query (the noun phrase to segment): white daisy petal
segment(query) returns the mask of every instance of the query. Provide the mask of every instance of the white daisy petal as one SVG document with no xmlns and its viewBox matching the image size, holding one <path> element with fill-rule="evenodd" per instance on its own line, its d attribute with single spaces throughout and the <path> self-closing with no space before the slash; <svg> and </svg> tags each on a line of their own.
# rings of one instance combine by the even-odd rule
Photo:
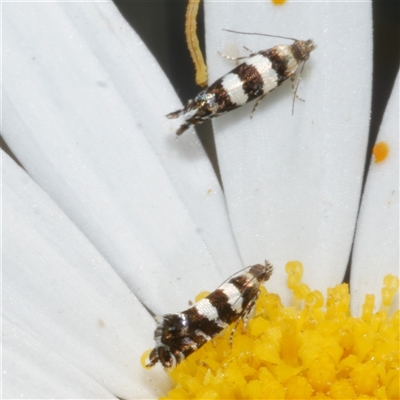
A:
<svg viewBox="0 0 400 400">
<path fill-rule="evenodd" d="M 176 141 L 173 126 L 165 117 L 166 113 L 179 105 L 160 69 L 145 47 L 122 18 L 112 3 L 5 3 L 3 9 L 3 27 L 4 137 L 27 171 L 44 188 L 94 244 L 135 293 L 157 314 L 185 307 L 192 294 L 219 284 L 223 276 L 242 267 L 230 228 L 223 196 L 211 167 L 197 140 L 191 134 Z"/>
<path fill-rule="evenodd" d="M 217 50 L 229 55 L 235 51 L 244 54 L 243 45 L 257 51 L 290 42 L 285 39 L 238 35 L 222 31 L 223 28 L 288 36 L 304 40 L 313 39 L 317 46 L 306 63 L 298 93 L 306 102 L 296 101 L 294 115 L 291 115 L 292 97 L 290 81 L 279 87 L 260 104 L 251 121 L 249 117 L 254 103 L 248 105 L 214 120 L 215 136 L 221 173 L 231 221 L 241 254 L 246 265 L 266 259 L 274 264 L 273 288 L 286 298 L 284 265 L 289 260 L 299 260 L 305 264 L 305 281 L 312 287 L 324 288 L 342 280 L 349 257 L 356 219 L 359 200 L 368 134 L 371 92 L 372 52 L 371 2 L 287 2 L 279 7 L 270 2 L 248 1 L 209 1 L 205 2 L 207 42 L 207 57 L 212 81 L 233 67 L 217 55 Z"/>
<path fill-rule="evenodd" d="M 38 346 L 46 346 L 116 396 L 126 398 L 139 398 L 159 396 L 162 392 L 162 383 L 156 387 L 150 381 L 156 376 L 142 369 L 139 360 L 144 350 L 153 346 L 153 336 L 154 322 L 152 318 L 115 272 L 87 239 L 43 191 L 7 155 L 3 154 L 3 237 L 3 294 L 3 314 L 5 319 L 39 342 Z M 14 352 L 13 348 L 6 347 L 7 351 Z M 6 336 L 13 333 L 5 331 Z"/>
<path fill-rule="evenodd" d="M 398 74 L 380 129 L 377 139 L 377 143 L 385 142 L 388 147 L 389 152 L 386 159 L 380 162 L 371 162 L 360 211 L 359 221 L 357 225 L 352 264 L 352 272 L 350 285 L 352 293 L 352 311 L 359 316 L 366 294 L 375 294 L 375 305 L 379 307 L 381 299 L 380 287 L 384 276 L 390 273 L 399 277 L 399 157 L 399 74 Z"/>
<path fill-rule="evenodd" d="M 37 340 L 7 320 L 3 318 L 2 353 L 2 381 L 3 385 L 2 396 L 7 399 L 16 398 L 43 399 L 48 398 L 105 399 L 116 399 L 113 395 L 93 379 L 69 363 L 43 343 Z"/>
</svg>

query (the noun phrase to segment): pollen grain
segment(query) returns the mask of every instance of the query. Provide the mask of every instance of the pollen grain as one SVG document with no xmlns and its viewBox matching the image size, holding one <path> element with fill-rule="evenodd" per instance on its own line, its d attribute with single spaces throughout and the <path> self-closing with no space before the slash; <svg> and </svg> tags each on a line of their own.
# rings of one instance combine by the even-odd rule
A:
<svg viewBox="0 0 400 400">
<path fill-rule="evenodd" d="M 376 143 L 374 147 L 373 148 L 373 154 L 375 159 L 375 163 L 379 163 L 385 160 L 387 157 L 389 153 L 389 147 L 387 143 L 383 141 Z"/>
</svg>

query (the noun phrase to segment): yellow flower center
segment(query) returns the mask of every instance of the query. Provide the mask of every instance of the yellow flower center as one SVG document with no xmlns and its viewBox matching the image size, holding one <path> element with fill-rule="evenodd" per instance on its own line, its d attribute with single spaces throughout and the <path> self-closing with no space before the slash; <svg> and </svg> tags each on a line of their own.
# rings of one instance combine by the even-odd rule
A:
<svg viewBox="0 0 400 400">
<path fill-rule="evenodd" d="M 294 306 L 284 308 L 278 295 L 270 293 L 262 286 L 254 315 L 244 333 L 240 323 L 234 334 L 231 346 L 229 342 L 232 326 L 191 355 L 174 369 L 168 372 L 175 385 L 165 399 L 328 399 L 399 399 L 400 366 L 399 355 L 400 311 L 395 311 L 389 319 L 388 310 L 399 287 L 399 279 L 390 275 L 385 277 L 382 292 L 382 305 L 380 310 L 374 313 L 374 295 L 367 295 L 360 318 L 352 316 L 349 309 L 350 297 L 347 283 L 328 289 L 326 303 L 321 292 L 311 289 L 301 281 L 303 268 L 300 262 L 290 262 L 285 266 L 288 277 L 288 287 L 292 290 Z"/>
</svg>

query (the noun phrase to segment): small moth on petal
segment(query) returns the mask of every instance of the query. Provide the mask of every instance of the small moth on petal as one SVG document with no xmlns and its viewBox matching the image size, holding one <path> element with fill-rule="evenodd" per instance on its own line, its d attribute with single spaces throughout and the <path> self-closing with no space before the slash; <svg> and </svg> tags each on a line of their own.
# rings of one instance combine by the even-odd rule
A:
<svg viewBox="0 0 400 400">
<path fill-rule="evenodd" d="M 248 315 L 253 309 L 258 298 L 261 285 L 270 278 L 273 268 L 266 260 L 264 265 L 259 264 L 246 268 L 244 273 L 237 274 L 206 297 L 187 310 L 176 314 L 167 314 L 160 318 L 154 334 L 156 346 L 150 353 L 146 367 L 153 367 L 158 361 L 166 368 L 174 367 L 192 353 L 198 349 L 235 321 L 236 326 L 243 319 L 246 326 Z"/>
<path fill-rule="evenodd" d="M 193 99 L 189 101 L 183 109 L 168 114 L 166 118 L 173 119 L 183 116 L 184 122 L 175 133 L 180 136 L 186 130 L 207 120 L 218 116 L 235 109 L 259 97 L 254 107 L 252 114 L 260 101 L 269 93 L 289 78 L 293 79 L 300 64 L 308 60 L 310 53 L 317 47 L 312 40 L 303 41 L 290 38 L 286 38 L 295 41 L 290 45 L 279 45 L 266 50 L 253 53 L 246 57 L 229 58 L 236 61 L 241 59 L 242 63 L 203 90 Z M 228 31 L 231 32 L 245 34 L 253 34 L 244 32 Z M 273 36 L 267 35 L 254 33 L 254 35 Z M 286 37 L 276 36 L 282 38 Z"/>
</svg>

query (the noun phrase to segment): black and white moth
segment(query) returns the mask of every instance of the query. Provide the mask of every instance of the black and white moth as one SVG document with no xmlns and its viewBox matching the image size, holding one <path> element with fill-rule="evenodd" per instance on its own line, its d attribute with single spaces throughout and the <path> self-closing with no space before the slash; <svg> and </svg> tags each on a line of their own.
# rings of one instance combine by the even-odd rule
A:
<svg viewBox="0 0 400 400">
<path fill-rule="evenodd" d="M 167 314 L 160 318 L 154 334 L 156 346 L 150 353 L 148 358 L 147 367 L 153 367 L 158 361 L 166 368 L 174 367 L 214 337 L 233 322 L 237 324 L 243 319 L 246 326 L 248 315 L 253 309 L 258 298 L 260 290 L 260 285 L 270 278 L 273 268 L 266 260 L 264 265 L 259 264 L 246 268 L 244 273 L 236 275 L 231 279 L 224 283 L 213 292 L 190 308 L 182 312 L 174 314 Z"/>
<path fill-rule="evenodd" d="M 300 64 L 308 60 L 310 53 L 317 47 L 312 40 L 301 41 L 291 38 L 286 38 L 295 41 L 290 45 L 279 45 L 266 50 L 253 53 L 246 57 L 242 57 L 232 60 L 242 60 L 242 63 L 203 90 L 193 99 L 188 101 L 184 108 L 168 114 L 166 118 L 173 119 L 183 116 L 184 122 L 176 132 L 180 136 L 184 131 L 209 119 L 219 116 L 237 108 L 259 97 L 254 107 L 253 112 L 260 101 L 269 93 L 289 78 L 294 78 Z M 230 31 L 235 33 L 250 34 L 242 32 Z"/>
</svg>

